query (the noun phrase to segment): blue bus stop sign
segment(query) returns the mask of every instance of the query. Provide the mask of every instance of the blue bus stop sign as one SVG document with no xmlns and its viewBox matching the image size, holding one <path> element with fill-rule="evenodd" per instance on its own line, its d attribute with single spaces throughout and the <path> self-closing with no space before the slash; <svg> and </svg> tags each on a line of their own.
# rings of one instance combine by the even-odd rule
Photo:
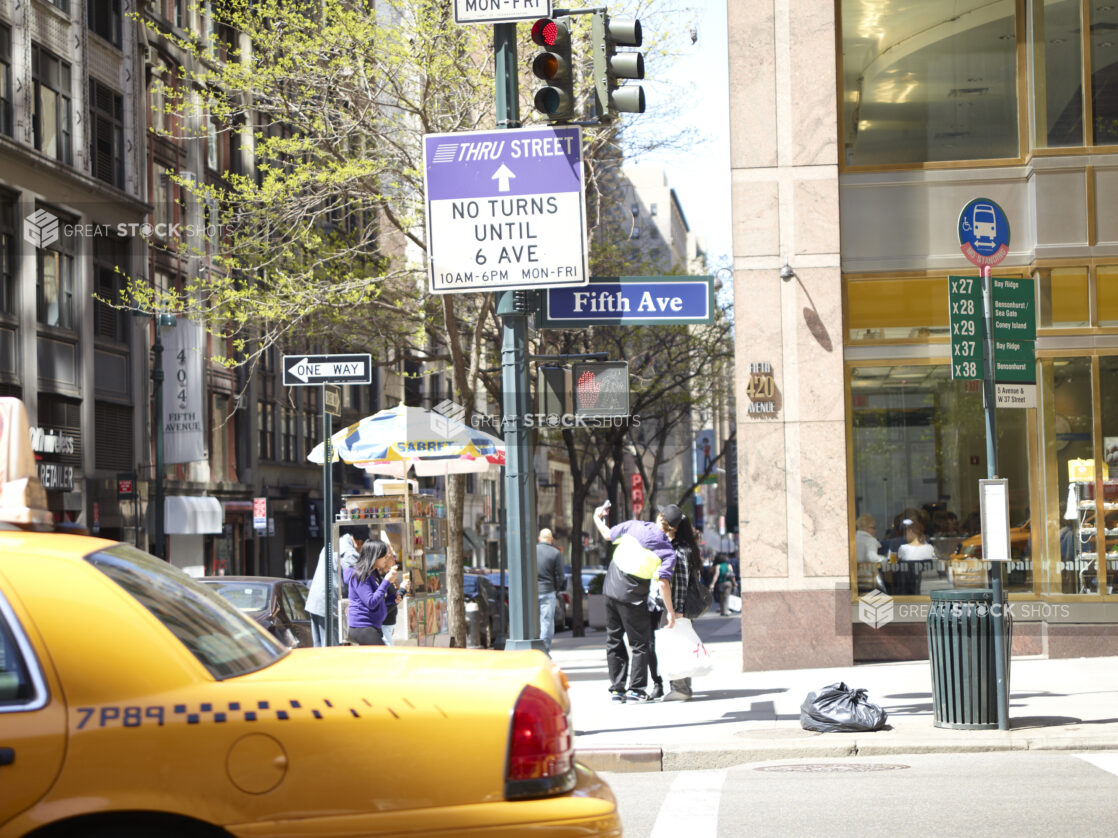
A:
<svg viewBox="0 0 1118 838">
<path fill-rule="evenodd" d="M 958 227 L 961 250 L 968 260 L 977 266 L 994 266 L 1002 262 L 1007 254 L 1010 240 L 1010 227 L 1006 215 L 1000 206 L 992 200 L 984 198 L 977 198 L 968 203 L 963 209 L 959 217 Z"/>
</svg>

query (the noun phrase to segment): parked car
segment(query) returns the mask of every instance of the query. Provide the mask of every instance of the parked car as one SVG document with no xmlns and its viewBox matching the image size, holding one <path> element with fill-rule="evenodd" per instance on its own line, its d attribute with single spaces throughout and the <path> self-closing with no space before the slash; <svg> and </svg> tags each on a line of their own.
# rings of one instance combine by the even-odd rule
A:
<svg viewBox="0 0 1118 838">
<path fill-rule="evenodd" d="M 304 610 L 308 591 L 307 586 L 300 581 L 273 577 L 249 576 L 213 576 L 198 578 L 199 582 L 210 587 L 240 611 L 256 621 L 288 647 L 312 647 L 313 643 L 309 614 Z"/>
<path fill-rule="evenodd" d="M 427 648 L 349 647 L 291 650 L 207 585 L 126 543 L 0 523 L 0 780 L 0 838 L 28 835 L 196 838 L 221 835 L 448 835 L 621 836 L 621 825 L 611 791 L 592 771 L 575 764 L 569 694 L 563 673 L 541 651 L 490 652 Z"/>
</svg>

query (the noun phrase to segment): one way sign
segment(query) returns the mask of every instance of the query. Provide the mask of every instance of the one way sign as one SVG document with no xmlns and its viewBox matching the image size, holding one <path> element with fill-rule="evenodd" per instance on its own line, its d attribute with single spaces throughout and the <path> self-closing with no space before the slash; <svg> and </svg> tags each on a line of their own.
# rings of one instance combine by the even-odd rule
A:
<svg viewBox="0 0 1118 838">
<path fill-rule="evenodd" d="M 283 356 L 283 385 L 288 386 L 305 386 L 327 384 L 371 384 L 371 354 L 348 354 L 346 355 L 303 355 Z"/>
</svg>

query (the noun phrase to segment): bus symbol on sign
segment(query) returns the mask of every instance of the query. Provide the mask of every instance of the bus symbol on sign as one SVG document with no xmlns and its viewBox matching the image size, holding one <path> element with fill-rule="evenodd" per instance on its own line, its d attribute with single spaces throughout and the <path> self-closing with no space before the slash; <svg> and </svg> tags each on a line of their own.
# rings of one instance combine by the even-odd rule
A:
<svg viewBox="0 0 1118 838">
<path fill-rule="evenodd" d="M 1008 253 L 1010 237 L 1010 229 L 1007 217 L 1001 207 L 993 201 L 986 198 L 976 198 L 966 205 L 960 215 L 958 225 L 959 240 L 962 252 L 971 263 L 980 266 L 993 266 L 1002 262 Z"/>
</svg>

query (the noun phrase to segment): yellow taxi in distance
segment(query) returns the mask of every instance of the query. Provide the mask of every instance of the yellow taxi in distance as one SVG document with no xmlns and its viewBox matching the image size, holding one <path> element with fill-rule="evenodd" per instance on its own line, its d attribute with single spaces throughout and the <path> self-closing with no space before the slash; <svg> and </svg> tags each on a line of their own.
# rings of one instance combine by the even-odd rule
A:
<svg viewBox="0 0 1118 838">
<path fill-rule="evenodd" d="M 543 653 L 380 647 L 289 649 L 214 593 L 168 564 L 125 544 L 79 535 L 37 531 L 34 526 L 0 523 L 0 836 L 109 838 L 235 836 L 620 836 L 621 827 L 611 790 L 592 771 L 575 764 L 566 680 Z"/>
</svg>

